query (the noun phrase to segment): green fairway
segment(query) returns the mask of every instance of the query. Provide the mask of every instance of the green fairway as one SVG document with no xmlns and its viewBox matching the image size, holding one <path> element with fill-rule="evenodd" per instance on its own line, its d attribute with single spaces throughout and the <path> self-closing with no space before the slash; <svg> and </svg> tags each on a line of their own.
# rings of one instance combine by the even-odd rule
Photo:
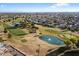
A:
<svg viewBox="0 0 79 59">
<path fill-rule="evenodd" d="M 62 34 L 62 32 L 52 29 L 46 29 L 44 30 L 50 33 L 61 34 Z"/>
<path fill-rule="evenodd" d="M 10 33 L 16 36 L 19 36 L 27 34 L 26 33 L 20 29 L 18 28 L 16 29 L 8 29 Z"/>
<path fill-rule="evenodd" d="M 6 24 L 3 24 L 4 28 L 6 28 L 12 35 L 19 36 L 27 34 L 25 33 L 27 32 L 25 32 L 19 28 L 14 28 L 13 26 L 13 29 L 10 25 Z"/>
<path fill-rule="evenodd" d="M 20 18 L 18 18 L 14 21 L 17 22 L 19 22 L 24 21 Z"/>
<path fill-rule="evenodd" d="M 3 26 L 5 28 L 10 28 L 10 26 L 9 25 L 4 23 Z"/>
</svg>

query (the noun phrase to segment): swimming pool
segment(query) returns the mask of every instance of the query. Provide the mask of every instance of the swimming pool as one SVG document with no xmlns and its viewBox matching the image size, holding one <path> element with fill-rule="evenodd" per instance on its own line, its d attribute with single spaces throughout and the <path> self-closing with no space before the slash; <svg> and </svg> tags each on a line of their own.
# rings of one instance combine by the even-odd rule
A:
<svg viewBox="0 0 79 59">
<path fill-rule="evenodd" d="M 51 44 L 60 45 L 65 45 L 63 41 L 58 38 L 54 36 L 45 35 L 41 35 L 43 36 L 40 36 L 40 39 L 45 41 Z"/>
</svg>

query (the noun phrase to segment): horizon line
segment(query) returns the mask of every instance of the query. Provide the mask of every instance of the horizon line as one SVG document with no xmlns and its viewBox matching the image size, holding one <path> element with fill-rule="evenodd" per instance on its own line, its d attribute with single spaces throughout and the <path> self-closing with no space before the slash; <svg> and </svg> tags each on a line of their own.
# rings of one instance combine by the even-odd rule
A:
<svg viewBox="0 0 79 59">
<path fill-rule="evenodd" d="M 0 13 L 55 13 L 55 12 L 0 12 Z M 66 11 L 66 12 L 70 12 L 70 11 Z M 60 11 L 57 11 L 57 12 L 60 12 Z M 77 11 L 78 13 L 79 11 Z M 62 13 L 62 10 L 61 13 Z M 72 11 L 71 12 L 72 12 Z M 76 12 L 76 11 L 75 11 Z"/>
</svg>

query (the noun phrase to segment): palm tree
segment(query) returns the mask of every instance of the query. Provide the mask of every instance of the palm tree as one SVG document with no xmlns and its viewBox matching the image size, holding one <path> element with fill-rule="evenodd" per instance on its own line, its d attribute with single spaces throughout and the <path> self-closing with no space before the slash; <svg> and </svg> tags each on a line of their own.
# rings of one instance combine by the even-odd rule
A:
<svg viewBox="0 0 79 59">
<path fill-rule="evenodd" d="M 73 48 L 77 48 L 76 44 L 77 42 L 77 40 L 72 38 L 69 40 L 72 42 L 73 46 Z"/>
<path fill-rule="evenodd" d="M 65 43 L 67 48 L 71 48 L 71 41 L 69 40 L 64 40 L 64 44 Z"/>
<path fill-rule="evenodd" d="M 71 39 L 65 39 L 64 42 L 66 45 L 66 46 L 71 48 L 72 49 L 77 48 L 76 44 L 77 42 L 77 40 L 73 38 L 69 38 Z"/>
</svg>

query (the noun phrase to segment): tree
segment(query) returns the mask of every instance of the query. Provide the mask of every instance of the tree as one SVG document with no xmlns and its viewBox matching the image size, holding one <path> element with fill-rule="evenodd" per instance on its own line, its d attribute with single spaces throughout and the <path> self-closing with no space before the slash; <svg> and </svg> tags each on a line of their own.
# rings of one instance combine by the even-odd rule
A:
<svg viewBox="0 0 79 59">
<path fill-rule="evenodd" d="M 73 48 L 77 48 L 76 44 L 77 42 L 77 40 L 72 38 L 69 40 L 72 42 L 73 46 Z"/>
<path fill-rule="evenodd" d="M 5 27 L 4 29 L 4 33 L 7 33 L 7 29 Z"/>
<path fill-rule="evenodd" d="M 64 44 L 65 43 L 67 48 L 71 48 L 71 41 L 69 40 L 64 40 Z"/>
<path fill-rule="evenodd" d="M 20 22 L 20 23 L 23 29 L 24 28 L 26 27 L 26 23 L 21 21 Z"/>
<path fill-rule="evenodd" d="M 77 40 L 73 38 L 69 38 L 71 39 L 65 39 L 64 42 L 68 48 L 69 47 L 73 49 L 78 47 L 76 46 Z"/>
<path fill-rule="evenodd" d="M 2 37 L 0 37 L 0 42 L 3 42 L 4 41 Z"/>
<path fill-rule="evenodd" d="M 9 32 L 8 34 L 8 38 L 11 38 L 12 36 Z"/>
</svg>

